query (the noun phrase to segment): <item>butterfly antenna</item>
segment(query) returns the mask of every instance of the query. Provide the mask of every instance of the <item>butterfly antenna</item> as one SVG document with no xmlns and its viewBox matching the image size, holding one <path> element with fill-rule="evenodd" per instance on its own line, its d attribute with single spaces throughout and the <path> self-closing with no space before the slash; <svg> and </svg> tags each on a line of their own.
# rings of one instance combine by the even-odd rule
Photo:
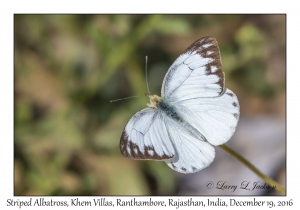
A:
<svg viewBox="0 0 300 210">
<path fill-rule="evenodd" d="M 147 89 L 150 96 L 151 94 L 149 90 L 148 84 L 147 73 L 147 68 L 148 56 L 145 57 L 146 61 L 145 71 L 146 75 L 146 79 Z"/>
<path fill-rule="evenodd" d="M 148 93 L 150 96 L 151 94 L 149 90 L 148 84 L 147 73 L 147 68 L 148 56 L 144 57 L 146 58 L 146 64 L 145 68 L 146 76 L 146 81 Z M 110 102 L 110 103 L 122 100 L 124 100 L 132 98 L 138 97 L 140 96 L 131 96 L 129 97 L 124 98 L 113 100 L 108 101 Z"/>
<path fill-rule="evenodd" d="M 140 96 L 131 96 L 129 97 L 124 98 L 113 100 L 108 101 L 110 102 L 110 103 L 122 100 L 124 100 L 132 98 L 138 97 Z"/>
</svg>

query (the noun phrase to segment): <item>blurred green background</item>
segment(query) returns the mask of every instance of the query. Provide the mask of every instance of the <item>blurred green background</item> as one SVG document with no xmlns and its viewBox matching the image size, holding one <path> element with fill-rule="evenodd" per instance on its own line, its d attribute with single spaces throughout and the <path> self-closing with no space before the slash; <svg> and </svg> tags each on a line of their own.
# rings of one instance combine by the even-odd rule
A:
<svg viewBox="0 0 300 210">
<path fill-rule="evenodd" d="M 191 44 L 198 39 L 205 36 L 214 36 L 219 43 L 226 80 L 226 86 L 235 92 L 239 98 L 241 109 L 241 116 L 258 116 L 264 114 L 273 115 L 285 121 L 285 99 L 286 19 L 286 15 L 14 15 L 14 177 L 14 195 L 176 195 L 176 173 L 163 162 L 151 161 L 136 161 L 124 158 L 119 151 L 119 140 L 125 125 L 132 115 L 146 106 L 148 99 L 142 95 L 147 92 L 145 80 L 145 56 L 148 55 L 148 80 L 151 93 L 160 95 L 160 89 L 165 73 L 176 58 Z M 112 103 L 108 101 L 133 95 L 141 95 L 142 97 Z"/>
</svg>

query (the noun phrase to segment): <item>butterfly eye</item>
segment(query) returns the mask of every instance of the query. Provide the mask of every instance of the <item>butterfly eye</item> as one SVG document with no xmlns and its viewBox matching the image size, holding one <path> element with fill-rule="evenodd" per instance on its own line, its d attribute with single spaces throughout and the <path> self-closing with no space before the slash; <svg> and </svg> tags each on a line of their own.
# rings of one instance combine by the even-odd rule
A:
<svg viewBox="0 0 300 210">
<path fill-rule="evenodd" d="M 158 101 L 155 102 L 158 103 Z"/>
</svg>

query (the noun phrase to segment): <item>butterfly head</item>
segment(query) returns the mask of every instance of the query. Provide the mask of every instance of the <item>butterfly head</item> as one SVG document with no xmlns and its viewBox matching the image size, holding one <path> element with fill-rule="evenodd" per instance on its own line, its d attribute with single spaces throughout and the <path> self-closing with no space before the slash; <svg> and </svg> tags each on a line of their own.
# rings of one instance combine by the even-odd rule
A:
<svg viewBox="0 0 300 210">
<path fill-rule="evenodd" d="M 157 108 L 157 104 L 161 101 L 162 98 L 156 95 L 145 94 L 149 99 L 149 103 L 147 105 L 148 107 L 153 108 Z"/>
</svg>

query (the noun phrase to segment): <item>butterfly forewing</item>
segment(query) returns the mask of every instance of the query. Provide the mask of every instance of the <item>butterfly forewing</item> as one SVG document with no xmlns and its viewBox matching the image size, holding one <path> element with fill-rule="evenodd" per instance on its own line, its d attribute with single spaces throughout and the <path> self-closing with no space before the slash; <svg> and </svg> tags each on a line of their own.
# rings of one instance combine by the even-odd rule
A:
<svg viewBox="0 0 300 210">
<path fill-rule="evenodd" d="M 164 123 L 161 115 L 155 109 L 147 108 L 138 112 L 130 119 L 125 128 L 121 137 L 120 145 L 120 149 L 123 156 L 135 159 L 163 160 L 168 159 L 173 157 L 175 152 L 167 131 L 166 125 Z"/>
<path fill-rule="evenodd" d="M 219 50 L 216 39 L 212 37 L 205 37 L 198 40 L 188 47 L 185 52 L 178 57 L 169 69 L 164 79 L 161 92 L 162 96 L 170 101 L 174 102 L 193 98 L 214 97 L 221 95 L 224 89 L 224 74 L 221 69 L 222 64 Z"/>
</svg>

